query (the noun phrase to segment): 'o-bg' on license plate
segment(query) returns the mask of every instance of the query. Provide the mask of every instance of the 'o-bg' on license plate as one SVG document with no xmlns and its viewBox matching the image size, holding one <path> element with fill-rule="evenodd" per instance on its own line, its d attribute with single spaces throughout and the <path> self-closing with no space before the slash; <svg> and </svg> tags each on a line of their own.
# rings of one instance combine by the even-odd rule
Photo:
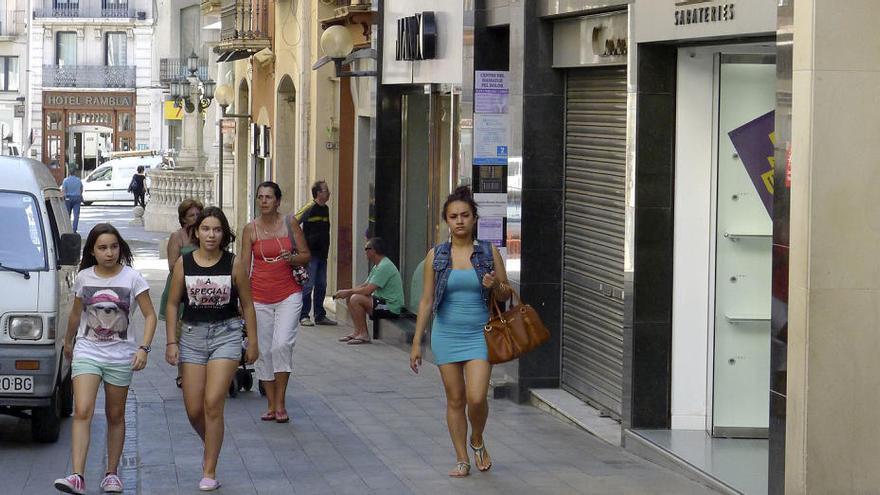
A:
<svg viewBox="0 0 880 495">
<path fill-rule="evenodd" d="M 17 375 L 0 375 L 0 393 L 32 394 L 34 391 L 33 376 Z"/>
</svg>

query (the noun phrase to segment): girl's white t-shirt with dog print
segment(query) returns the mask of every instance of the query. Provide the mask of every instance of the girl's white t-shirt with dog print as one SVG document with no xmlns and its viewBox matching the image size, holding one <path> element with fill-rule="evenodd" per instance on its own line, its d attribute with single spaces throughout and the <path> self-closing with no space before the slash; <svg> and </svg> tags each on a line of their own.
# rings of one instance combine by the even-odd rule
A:
<svg viewBox="0 0 880 495">
<path fill-rule="evenodd" d="M 96 275 L 93 266 L 78 273 L 74 286 L 75 296 L 81 299 L 83 308 L 73 355 L 74 359 L 88 359 L 109 364 L 130 364 L 137 349 L 137 343 L 134 329 L 130 327 L 130 322 L 137 308 L 136 298 L 143 292 L 149 289 L 149 285 L 140 273 L 126 265 L 118 274 L 110 278 L 102 278 Z"/>
</svg>

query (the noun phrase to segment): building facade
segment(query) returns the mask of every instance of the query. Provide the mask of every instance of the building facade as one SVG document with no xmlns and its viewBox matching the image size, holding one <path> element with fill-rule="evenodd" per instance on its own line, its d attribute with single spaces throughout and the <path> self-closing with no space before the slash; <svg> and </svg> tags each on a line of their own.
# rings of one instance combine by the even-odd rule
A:
<svg viewBox="0 0 880 495">
<path fill-rule="evenodd" d="M 294 212 L 311 199 L 310 185 L 317 180 L 325 180 L 332 192 L 331 207 L 331 251 L 328 263 L 328 289 L 347 286 L 366 276 L 367 267 L 361 256 L 368 220 L 357 212 L 368 210 L 372 176 L 371 136 L 374 131 L 374 78 L 340 77 L 331 63 L 312 71 L 311 65 L 323 55 L 320 40 L 325 28 L 338 24 L 348 28 L 356 48 L 371 47 L 375 7 L 366 2 L 222 2 L 213 7 L 206 3 L 201 4 L 210 22 L 220 22 L 220 39 L 213 49 L 218 61 L 218 83 L 231 86 L 234 97 L 223 122 L 224 146 L 229 154 L 224 154 L 224 208 L 231 209 L 234 226 L 239 230 L 255 216 L 254 199 L 256 185 L 266 180 L 277 181 L 283 192 L 281 212 Z"/>
<path fill-rule="evenodd" d="M 380 9 L 381 71 L 377 96 L 375 231 L 387 239 L 408 287 L 416 282 L 417 264 L 427 247 L 444 237 L 436 203 L 455 184 L 470 184 L 490 219 L 479 226 L 479 236 L 496 241 L 505 254 L 507 271 L 525 300 L 537 308 L 552 334 L 550 342 L 524 357 L 493 369 L 493 383 L 519 402 L 531 399 L 530 389 L 558 386 L 620 423 L 626 447 L 681 469 L 727 493 L 806 493 L 810 485 L 803 461 L 806 412 L 798 409 L 798 426 L 792 426 L 789 306 L 789 185 L 797 180 L 778 164 L 791 163 L 797 85 L 791 84 L 793 3 L 760 0 L 685 2 L 665 1 L 479 2 L 426 4 L 386 1 Z M 431 58 L 406 53 L 409 34 L 398 26 L 433 13 L 438 35 Z M 824 3 L 805 1 L 802 23 Z M 822 402 L 801 389 L 798 406 Z M 812 30 L 795 49 L 811 50 Z M 453 52 L 442 49 L 445 35 L 455 40 Z M 805 364 L 795 381 L 801 386 L 809 372 Z M 494 194 L 502 194 L 503 207 L 496 210 Z"/>
<path fill-rule="evenodd" d="M 154 13 L 152 3 L 141 1 L 107 3 L 98 1 L 62 3 L 48 1 L 34 4 L 29 38 L 30 70 L 29 126 L 33 131 L 32 155 L 47 163 L 57 160 L 62 166 L 71 165 L 84 172 L 92 169 L 113 150 L 147 149 L 153 140 L 151 133 L 159 131 L 151 126 L 152 105 L 154 98 L 152 66 Z"/>
<path fill-rule="evenodd" d="M 2 77 L 0 84 L 0 155 L 16 155 L 27 154 L 28 135 L 25 116 L 28 82 L 27 72 L 28 46 L 27 28 L 28 8 L 27 2 L 8 1 L 4 4 L 4 8 L 0 22 L 0 70 Z"/>
</svg>

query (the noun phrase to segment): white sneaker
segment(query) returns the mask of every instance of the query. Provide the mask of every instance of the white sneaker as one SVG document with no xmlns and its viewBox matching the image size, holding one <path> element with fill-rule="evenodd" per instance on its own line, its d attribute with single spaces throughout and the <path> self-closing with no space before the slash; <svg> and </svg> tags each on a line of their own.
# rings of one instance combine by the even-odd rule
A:
<svg viewBox="0 0 880 495">
<path fill-rule="evenodd" d="M 311 320 L 310 318 L 306 317 L 307 318 L 302 318 L 300 321 L 300 325 L 302 326 L 306 326 L 310 327 L 315 325 L 314 324 Z"/>
</svg>

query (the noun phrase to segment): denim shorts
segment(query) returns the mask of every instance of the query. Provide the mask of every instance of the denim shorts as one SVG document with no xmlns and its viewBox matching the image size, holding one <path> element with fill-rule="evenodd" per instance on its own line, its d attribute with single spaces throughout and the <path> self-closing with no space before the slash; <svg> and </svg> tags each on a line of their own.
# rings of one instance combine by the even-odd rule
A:
<svg viewBox="0 0 880 495">
<path fill-rule="evenodd" d="M 103 363 L 91 359 L 77 358 L 71 362 L 71 376 L 74 377 L 84 374 L 90 374 L 99 376 L 106 383 L 120 387 L 130 387 L 133 372 L 131 364 L 111 364 Z"/>
<path fill-rule="evenodd" d="M 182 329 L 179 339 L 179 362 L 192 364 L 205 365 L 211 360 L 220 359 L 241 360 L 242 352 L 242 330 L 243 326 L 240 318 L 231 318 L 231 319 L 214 322 L 181 322 Z"/>
</svg>

